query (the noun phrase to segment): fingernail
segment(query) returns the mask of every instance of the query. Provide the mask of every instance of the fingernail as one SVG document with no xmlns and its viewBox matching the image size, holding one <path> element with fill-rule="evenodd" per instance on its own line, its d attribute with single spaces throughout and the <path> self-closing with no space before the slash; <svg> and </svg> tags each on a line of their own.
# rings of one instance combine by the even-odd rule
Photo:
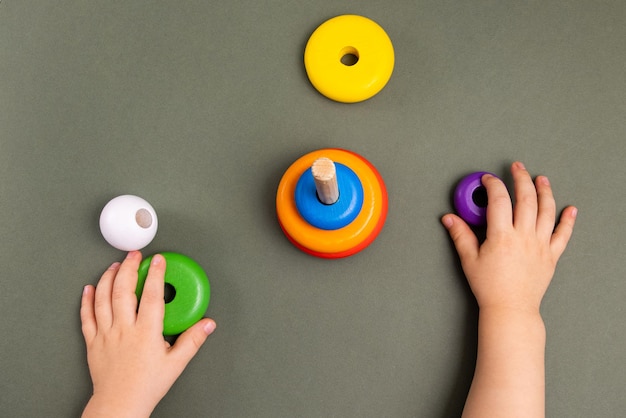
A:
<svg viewBox="0 0 626 418">
<path fill-rule="evenodd" d="M 453 218 L 450 216 L 445 216 L 442 218 L 442 222 L 445 227 L 448 228 L 452 227 L 454 222 L 453 223 Z"/>
<path fill-rule="evenodd" d="M 550 185 L 550 181 L 549 180 L 546 176 L 542 176 L 541 178 L 541 182 L 545 185 L 548 186 Z"/>
<path fill-rule="evenodd" d="M 571 213 L 574 218 L 576 218 L 578 214 L 578 209 L 575 207 L 573 208 Z"/>
<path fill-rule="evenodd" d="M 85 285 L 83 289 L 83 295 L 84 295 L 88 294 L 90 287 L 89 285 Z"/>
<path fill-rule="evenodd" d="M 203 330 L 207 335 L 211 334 L 216 328 L 216 323 L 213 321 L 209 321 L 204 325 Z"/>
<path fill-rule="evenodd" d="M 155 254 L 157 255 L 154 255 L 151 261 L 151 264 L 154 266 L 160 265 L 161 264 L 163 260 L 163 256 L 159 254 Z"/>
<path fill-rule="evenodd" d="M 523 163 L 518 161 L 519 162 L 516 162 L 517 167 L 520 169 L 524 170 L 526 169 L 524 164 Z"/>
<path fill-rule="evenodd" d="M 116 270 L 120 265 L 120 263 L 119 262 L 115 262 L 111 264 L 108 269 L 111 270 Z"/>
</svg>

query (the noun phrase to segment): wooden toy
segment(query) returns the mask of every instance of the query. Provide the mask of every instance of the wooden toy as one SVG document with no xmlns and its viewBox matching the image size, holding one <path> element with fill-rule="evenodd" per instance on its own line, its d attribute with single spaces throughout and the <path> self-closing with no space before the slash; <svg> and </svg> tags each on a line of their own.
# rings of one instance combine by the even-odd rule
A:
<svg viewBox="0 0 626 418">
<path fill-rule="evenodd" d="M 333 100 L 346 103 L 360 102 L 370 98 L 378 93 L 387 83 L 391 76 L 394 66 L 394 50 L 390 38 L 381 26 L 366 17 L 355 15 L 343 15 L 329 19 L 318 27 L 310 37 L 305 48 L 304 63 L 309 80 L 320 93 Z"/>
<path fill-rule="evenodd" d="M 457 214 L 469 224 L 475 226 L 482 226 L 486 224 L 487 198 L 486 191 L 481 180 L 483 175 L 491 173 L 481 171 L 472 173 L 464 177 L 458 184 L 454 193 L 454 204 Z"/>
<path fill-rule="evenodd" d="M 105 240 L 114 247 L 123 251 L 128 251 L 139 250 L 147 246 L 154 238 L 157 232 L 158 226 L 158 221 L 156 213 L 153 207 L 145 200 L 137 196 L 131 195 L 122 195 L 113 199 L 106 204 L 101 213 L 99 220 L 100 230 Z"/>
<path fill-rule="evenodd" d="M 167 336 L 178 335 L 190 327 L 203 317 L 208 307 L 210 298 L 210 284 L 208 278 L 200 265 L 192 259 L 184 255 L 171 252 L 160 253 L 165 259 L 166 263 L 165 282 L 171 293 L 166 301 L 163 325 L 163 334 Z M 136 289 L 137 296 L 140 301 L 152 256 L 143 260 L 138 271 L 138 281 Z"/>
<path fill-rule="evenodd" d="M 350 151 L 339 149 L 321 149 L 302 156 L 291 165 L 284 174 L 279 184 L 276 199 L 276 207 L 279 223 L 286 236 L 296 247 L 309 254 L 324 258 L 338 258 L 350 256 L 364 249 L 378 236 L 385 222 L 388 206 L 387 191 L 381 176 L 373 165 L 362 157 Z"/>
</svg>

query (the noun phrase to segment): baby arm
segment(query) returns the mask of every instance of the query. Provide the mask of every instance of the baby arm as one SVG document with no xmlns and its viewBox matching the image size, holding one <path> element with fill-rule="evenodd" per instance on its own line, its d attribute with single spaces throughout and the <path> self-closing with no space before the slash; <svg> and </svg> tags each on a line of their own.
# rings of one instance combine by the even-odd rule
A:
<svg viewBox="0 0 626 418">
<path fill-rule="evenodd" d="M 81 304 L 81 315 L 82 329 L 87 348 L 87 358 L 93 385 L 93 394 L 83 413 L 83 417 L 148 417 L 157 404 L 170 388 L 192 358 L 215 328 L 215 323 L 209 319 L 203 319 L 180 335 L 173 347 L 163 339 L 165 258 L 157 254 L 153 257 L 144 288 L 139 309 L 136 295 L 137 273 L 141 258 L 140 252 L 130 252 L 122 263 L 114 263 L 102 276 L 96 288 L 87 285 L 84 289 Z"/>
<path fill-rule="evenodd" d="M 554 273 L 558 259 L 564 251 L 572 233 L 577 210 L 571 206 L 563 211 L 559 224 L 555 228 L 556 206 L 548 179 L 543 176 L 537 177 L 534 184 L 529 174 L 521 163 L 513 163 L 511 170 L 514 182 L 516 202 L 514 209 L 504 184 L 494 176 L 485 175 L 482 180 L 488 195 L 486 240 L 480 245 L 475 235 L 462 219 L 452 214 L 445 215 L 441 220 L 448 230 L 458 252 L 466 277 L 479 305 L 478 350 L 475 373 L 463 413 L 463 417 L 543 417 L 545 413 L 545 387 L 544 370 L 545 328 L 540 313 L 540 304 Z"/>
</svg>

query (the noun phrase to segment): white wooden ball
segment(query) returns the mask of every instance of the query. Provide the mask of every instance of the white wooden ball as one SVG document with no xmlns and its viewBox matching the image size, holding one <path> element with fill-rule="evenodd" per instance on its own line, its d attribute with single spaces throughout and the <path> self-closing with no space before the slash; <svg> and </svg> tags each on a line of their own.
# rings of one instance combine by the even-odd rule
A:
<svg viewBox="0 0 626 418">
<path fill-rule="evenodd" d="M 106 204 L 101 213 L 99 223 L 101 232 L 104 238 L 109 244 L 118 249 L 124 251 L 130 251 L 139 250 L 147 246 L 154 238 L 157 232 L 158 225 L 158 221 L 156 213 L 152 206 L 145 200 L 137 196 L 131 195 L 122 195 L 113 199 Z"/>
</svg>

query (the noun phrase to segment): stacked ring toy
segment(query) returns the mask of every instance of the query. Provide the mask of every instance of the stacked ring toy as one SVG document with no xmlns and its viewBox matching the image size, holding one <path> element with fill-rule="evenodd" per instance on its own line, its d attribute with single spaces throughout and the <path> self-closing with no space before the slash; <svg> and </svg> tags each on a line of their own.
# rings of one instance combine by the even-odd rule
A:
<svg viewBox="0 0 626 418">
<path fill-rule="evenodd" d="M 326 97 L 339 102 L 352 103 L 366 100 L 377 94 L 387 83 L 391 76 L 394 66 L 394 50 L 390 38 L 381 26 L 366 17 L 355 15 L 342 15 L 330 19 L 319 26 L 310 37 L 305 48 L 304 59 L 305 68 L 310 81 L 317 90 Z"/>
<path fill-rule="evenodd" d="M 487 199 L 486 191 L 481 180 L 485 174 L 494 174 L 480 171 L 472 173 L 464 177 L 458 184 L 454 193 L 454 206 L 459 216 L 469 224 L 475 226 L 484 226 L 486 223 Z"/>
<path fill-rule="evenodd" d="M 299 249 L 313 256 L 331 259 L 351 256 L 364 249 L 376 239 L 384 224 L 388 209 L 387 191 L 382 178 L 374 166 L 363 157 L 350 151 L 339 149 L 321 149 L 304 155 L 294 162 L 285 172 L 279 184 L 276 199 L 276 206 L 278 221 L 287 238 Z M 339 197 L 335 204 L 323 204 L 318 197 L 311 172 L 312 163 L 321 158 L 328 158 L 335 163 Z"/>
<path fill-rule="evenodd" d="M 198 263 L 188 257 L 177 253 L 165 252 L 160 254 L 166 259 L 165 285 L 172 288 L 173 298 L 166 300 L 163 327 L 163 334 L 167 336 L 178 335 L 190 327 L 203 317 L 208 307 L 210 298 L 210 283 L 205 273 Z M 140 300 L 152 257 L 152 256 L 141 261 L 138 273 L 138 281 L 135 293 Z"/>
</svg>

